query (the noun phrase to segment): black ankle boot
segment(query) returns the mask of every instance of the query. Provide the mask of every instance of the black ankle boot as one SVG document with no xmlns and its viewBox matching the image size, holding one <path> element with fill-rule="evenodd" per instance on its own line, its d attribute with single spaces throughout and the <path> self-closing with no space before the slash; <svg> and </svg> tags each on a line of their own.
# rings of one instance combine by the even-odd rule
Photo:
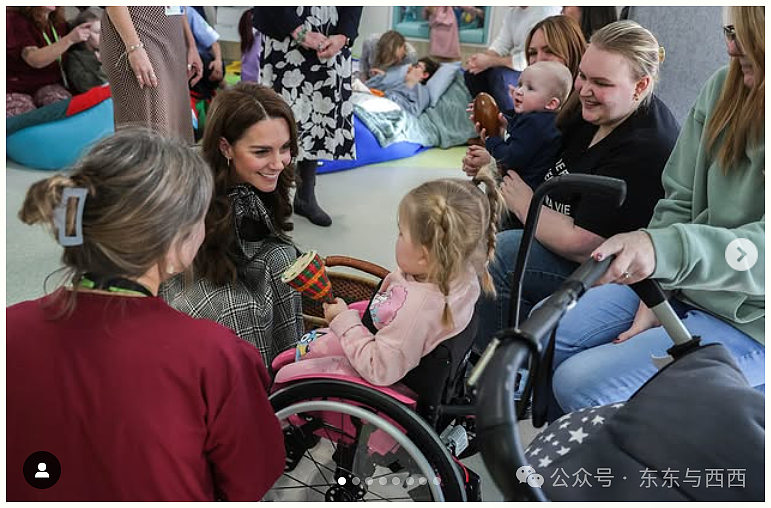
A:
<svg viewBox="0 0 771 508">
<path fill-rule="evenodd" d="M 332 222 L 331 217 L 317 204 L 315 193 L 315 186 L 317 165 L 316 161 L 300 161 L 297 166 L 299 174 L 299 180 L 294 200 L 294 212 L 298 215 L 304 216 L 314 224 L 319 226 L 326 227 L 330 226 Z"/>
</svg>

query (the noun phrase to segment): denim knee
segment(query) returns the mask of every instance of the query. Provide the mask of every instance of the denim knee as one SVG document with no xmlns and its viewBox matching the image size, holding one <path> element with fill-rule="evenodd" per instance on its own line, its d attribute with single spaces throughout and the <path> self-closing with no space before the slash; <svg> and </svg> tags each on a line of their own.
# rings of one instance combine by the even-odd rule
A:
<svg viewBox="0 0 771 508">
<path fill-rule="evenodd" d="M 574 365 L 569 363 L 561 365 L 554 373 L 552 382 L 554 397 L 559 405 L 566 414 L 587 407 L 592 407 L 601 405 L 596 396 L 596 391 L 597 387 L 591 382 L 587 382 L 587 370 L 579 365 Z"/>
<path fill-rule="evenodd" d="M 511 281 L 510 277 L 515 268 L 522 238 L 522 230 L 509 230 L 501 232 L 496 235 L 496 246 L 494 258 L 489 267 L 490 272 L 495 284 L 496 290 L 499 294 L 509 294 Z"/>
</svg>

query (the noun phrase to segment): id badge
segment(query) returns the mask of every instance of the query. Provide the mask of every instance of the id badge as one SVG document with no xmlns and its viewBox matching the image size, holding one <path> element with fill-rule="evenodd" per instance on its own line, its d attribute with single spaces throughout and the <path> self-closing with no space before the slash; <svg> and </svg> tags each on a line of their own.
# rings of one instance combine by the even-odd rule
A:
<svg viewBox="0 0 771 508">
<path fill-rule="evenodd" d="M 168 16 L 173 16 L 182 15 L 184 14 L 184 10 L 183 6 L 164 6 L 165 8 L 165 15 Z"/>
</svg>

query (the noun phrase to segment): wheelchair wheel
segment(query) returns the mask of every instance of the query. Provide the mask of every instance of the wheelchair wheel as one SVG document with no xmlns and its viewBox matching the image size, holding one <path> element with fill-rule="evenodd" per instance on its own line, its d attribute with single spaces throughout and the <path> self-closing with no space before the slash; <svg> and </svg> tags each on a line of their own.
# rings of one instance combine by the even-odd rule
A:
<svg viewBox="0 0 771 508">
<path fill-rule="evenodd" d="M 270 399 L 283 428 L 287 456 L 284 474 L 263 500 L 301 501 L 465 501 L 465 493 L 459 472 L 446 448 L 431 427 L 409 408 L 381 392 L 359 385 L 333 380 L 313 381 L 294 384 L 273 394 Z"/>
</svg>

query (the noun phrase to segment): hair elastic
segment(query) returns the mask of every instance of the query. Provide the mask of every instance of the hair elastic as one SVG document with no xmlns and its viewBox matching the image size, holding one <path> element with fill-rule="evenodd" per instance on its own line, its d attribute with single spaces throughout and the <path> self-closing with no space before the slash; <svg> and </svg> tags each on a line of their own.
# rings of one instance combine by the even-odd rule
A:
<svg viewBox="0 0 771 508">
<path fill-rule="evenodd" d="M 88 189 L 81 187 L 65 187 L 62 191 L 62 195 L 60 203 L 54 208 L 53 215 L 53 222 L 58 232 L 58 240 L 60 244 L 65 247 L 83 245 L 83 215 L 85 200 L 88 193 Z M 67 204 L 70 198 L 78 199 L 75 223 L 75 235 L 66 235 L 66 226 Z"/>
</svg>

